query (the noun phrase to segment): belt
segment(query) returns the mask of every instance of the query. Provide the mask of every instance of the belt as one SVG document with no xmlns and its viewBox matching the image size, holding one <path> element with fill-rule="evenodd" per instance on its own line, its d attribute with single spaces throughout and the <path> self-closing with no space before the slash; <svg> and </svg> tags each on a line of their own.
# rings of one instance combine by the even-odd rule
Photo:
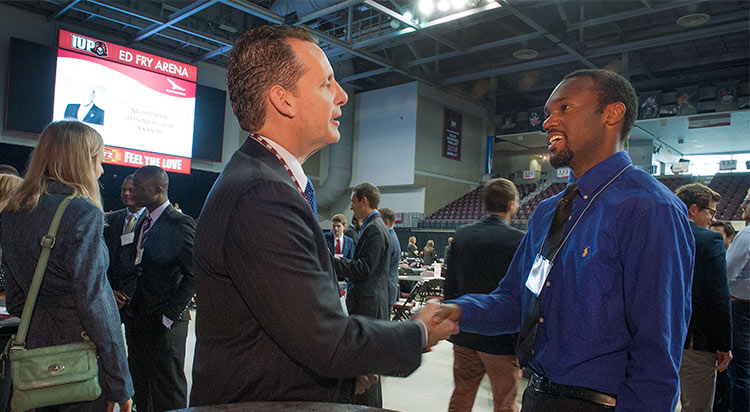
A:
<svg viewBox="0 0 750 412">
<path fill-rule="evenodd" d="M 558 384 L 550 381 L 548 378 L 532 373 L 528 386 L 539 392 L 581 400 L 608 407 L 614 408 L 616 405 L 616 397 L 593 390 L 581 387 Z"/>
<path fill-rule="evenodd" d="M 730 296 L 731 301 L 739 302 L 744 303 L 750 303 L 750 300 L 737 298 L 733 296 Z"/>
</svg>

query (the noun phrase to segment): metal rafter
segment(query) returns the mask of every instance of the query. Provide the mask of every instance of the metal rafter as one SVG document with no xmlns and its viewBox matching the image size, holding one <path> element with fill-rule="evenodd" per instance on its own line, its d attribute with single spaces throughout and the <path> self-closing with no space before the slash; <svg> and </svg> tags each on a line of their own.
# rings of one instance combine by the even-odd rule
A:
<svg viewBox="0 0 750 412">
<path fill-rule="evenodd" d="M 171 14 L 168 18 L 168 20 L 162 23 L 155 23 L 137 33 L 133 37 L 132 42 L 136 42 L 141 41 L 187 18 L 215 4 L 219 0 L 203 0 L 192 3 L 191 5 Z"/>
</svg>

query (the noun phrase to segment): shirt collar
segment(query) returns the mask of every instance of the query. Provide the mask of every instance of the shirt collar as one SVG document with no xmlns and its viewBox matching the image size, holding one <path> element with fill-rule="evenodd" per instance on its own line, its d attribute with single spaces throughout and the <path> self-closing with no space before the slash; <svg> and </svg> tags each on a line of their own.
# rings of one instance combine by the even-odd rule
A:
<svg viewBox="0 0 750 412">
<path fill-rule="evenodd" d="M 568 183 L 577 183 L 578 189 L 578 196 L 588 199 L 594 193 L 603 185 L 608 182 L 625 167 L 633 162 L 626 151 L 622 150 L 612 155 L 597 164 L 583 174 L 580 178 L 576 179 L 571 172 Z"/>
<path fill-rule="evenodd" d="M 308 180 L 301 165 L 295 156 L 294 156 L 283 147 L 271 139 L 267 137 L 263 136 L 268 143 L 275 149 L 284 160 L 287 164 L 289 168 L 292 172 L 303 191 L 305 190 Z"/>
<path fill-rule="evenodd" d="M 161 205 L 149 214 L 150 217 L 153 225 L 158 219 L 162 214 L 164 211 L 170 204 L 169 200 L 167 200 Z"/>
<path fill-rule="evenodd" d="M 137 211 L 133 213 L 130 212 L 129 209 L 125 209 L 127 210 L 127 216 L 134 215 L 136 219 L 140 218 L 140 217 L 146 209 L 144 206 Z"/>
</svg>

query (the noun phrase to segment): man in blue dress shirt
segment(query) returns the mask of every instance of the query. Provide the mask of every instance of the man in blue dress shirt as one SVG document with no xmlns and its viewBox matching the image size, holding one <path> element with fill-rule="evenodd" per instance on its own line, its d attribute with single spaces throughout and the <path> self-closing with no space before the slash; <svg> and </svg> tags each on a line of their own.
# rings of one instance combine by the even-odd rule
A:
<svg viewBox="0 0 750 412">
<path fill-rule="evenodd" d="M 491 335 L 519 332 L 534 302 L 538 302 L 538 317 L 530 321 L 537 327 L 527 367 L 534 373 L 523 397 L 523 411 L 628 411 L 673 411 L 676 405 L 679 384 L 678 371 L 691 312 L 690 299 L 695 248 L 685 205 L 661 183 L 635 167 L 623 147 L 637 114 L 637 97 L 630 83 L 620 75 L 605 70 L 583 70 L 568 74 L 553 92 L 545 105 L 546 119 L 544 123 L 552 167 L 571 167 L 570 185 L 577 184 L 577 192 L 572 199 L 572 210 L 565 226 L 558 251 L 547 267 L 537 260 L 562 193 L 541 202 L 530 219 L 528 231 L 515 255 L 506 275 L 493 293 L 466 295 L 444 305 L 433 321 L 443 318 L 459 319 L 461 331 Z"/>
</svg>

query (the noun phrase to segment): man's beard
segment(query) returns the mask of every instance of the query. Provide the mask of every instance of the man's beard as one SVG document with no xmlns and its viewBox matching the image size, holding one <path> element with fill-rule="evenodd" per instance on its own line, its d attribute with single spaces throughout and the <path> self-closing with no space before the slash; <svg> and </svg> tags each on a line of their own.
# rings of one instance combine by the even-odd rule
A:
<svg viewBox="0 0 750 412">
<path fill-rule="evenodd" d="M 550 154 L 550 164 L 555 168 L 568 167 L 573 158 L 573 152 L 566 147 L 556 155 Z"/>
</svg>

